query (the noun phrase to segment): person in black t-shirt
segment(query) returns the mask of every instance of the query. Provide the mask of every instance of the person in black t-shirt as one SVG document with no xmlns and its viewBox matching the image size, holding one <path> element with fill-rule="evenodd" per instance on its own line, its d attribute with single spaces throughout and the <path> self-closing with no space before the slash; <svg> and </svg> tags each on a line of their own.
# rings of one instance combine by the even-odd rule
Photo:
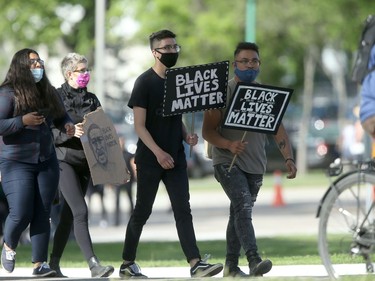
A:
<svg viewBox="0 0 375 281">
<path fill-rule="evenodd" d="M 196 134 L 187 134 L 181 115 L 163 117 L 162 112 L 164 92 L 165 73 L 166 69 L 174 66 L 179 55 L 180 47 L 176 42 L 176 35 L 168 30 L 162 30 L 152 34 L 149 38 L 151 51 L 155 59 L 154 65 L 138 77 L 135 83 L 128 106 L 133 109 L 135 129 L 139 137 L 135 158 L 137 170 L 137 194 L 135 207 L 128 223 L 122 256 L 123 262 L 120 267 L 120 277 L 126 278 L 137 277 L 146 277 L 141 272 L 139 267 L 135 262 L 136 253 L 143 227 L 150 216 L 160 181 L 164 183 L 170 199 L 180 242 L 182 249 L 191 268 L 190 272 L 192 277 L 201 277 L 217 275 L 223 268 L 223 264 L 209 264 L 202 260 L 197 246 L 189 200 L 189 189 L 186 159 L 184 151 L 183 141 L 192 146 L 197 144 L 198 138 Z"/>
</svg>

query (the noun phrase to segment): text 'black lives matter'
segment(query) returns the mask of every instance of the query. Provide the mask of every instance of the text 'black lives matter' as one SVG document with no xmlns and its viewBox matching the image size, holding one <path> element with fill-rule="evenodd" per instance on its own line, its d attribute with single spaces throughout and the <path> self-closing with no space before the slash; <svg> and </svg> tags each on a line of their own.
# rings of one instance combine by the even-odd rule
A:
<svg viewBox="0 0 375 281">
<path fill-rule="evenodd" d="M 225 116 L 223 123 L 223 127 L 234 129 L 254 131 L 271 134 L 276 134 L 292 94 L 294 90 L 285 88 L 278 87 L 259 84 L 252 84 L 238 83 L 227 110 Z"/>
<path fill-rule="evenodd" d="M 226 106 L 226 95 L 228 80 L 229 61 L 223 61 L 209 64 L 192 66 L 170 69 L 166 70 L 165 92 L 163 106 L 163 116 L 167 116 L 200 111 L 216 108 L 221 108 Z"/>
</svg>

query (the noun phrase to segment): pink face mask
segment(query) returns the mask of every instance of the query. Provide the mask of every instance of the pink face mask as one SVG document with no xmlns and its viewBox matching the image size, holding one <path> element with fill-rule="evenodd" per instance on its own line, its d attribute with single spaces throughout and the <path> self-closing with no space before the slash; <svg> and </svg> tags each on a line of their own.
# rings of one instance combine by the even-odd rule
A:
<svg viewBox="0 0 375 281">
<path fill-rule="evenodd" d="M 84 73 L 80 73 L 78 76 L 76 81 L 79 88 L 85 88 L 89 82 L 90 80 L 90 73 L 88 72 Z"/>
</svg>

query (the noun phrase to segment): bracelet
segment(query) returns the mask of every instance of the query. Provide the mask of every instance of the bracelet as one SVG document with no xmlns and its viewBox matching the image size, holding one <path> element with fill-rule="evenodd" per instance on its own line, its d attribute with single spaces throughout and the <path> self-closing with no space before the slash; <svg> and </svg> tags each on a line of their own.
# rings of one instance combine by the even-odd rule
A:
<svg viewBox="0 0 375 281">
<path fill-rule="evenodd" d="M 290 160 L 291 161 L 295 164 L 295 160 L 292 158 L 287 158 L 286 160 L 285 158 L 285 163 Z"/>
</svg>

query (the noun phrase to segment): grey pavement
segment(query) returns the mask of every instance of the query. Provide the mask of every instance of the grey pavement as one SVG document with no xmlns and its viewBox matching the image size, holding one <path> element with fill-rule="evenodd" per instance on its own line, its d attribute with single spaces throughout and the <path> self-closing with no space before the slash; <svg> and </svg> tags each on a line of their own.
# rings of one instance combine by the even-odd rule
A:
<svg viewBox="0 0 375 281">
<path fill-rule="evenodd" d="M 283 185 L 281 195 L 282 206 L 274 203 L 280 203 L 273 188 L 263 188 L 254 209 L 253 221 L 257 237 L 268 237 L 284 235 L 318 234 L 318 221 L 315 217 L 319 202 L 325 191 L 325 187 L 307 188 L 289 188 Z M 228 216 L 229 201 L 219 185 L 216 191 L 195 191 L 191 193 L 191 204 L 197 240 L 210 240 L 225 239 L 225 233 Z M 107 221 L 102 220 L 101 213 L 101 204 L 97 193 L 92 196 L 90 206 L 90 230 L 93 243 L 112 242 L 123 242 L 127 221 L 129 217 L 128 211 L 129 205 L 125 194 L 122 194 L 121 205 L 123 216 L 121 226 L 113 226 L 115 194 L 112 189 L 106 188 L 104 204 L 108 214 Z M 178 241 L 173 215 L 170 211 L 170 203 L 164 187 L 161 187 L 157 196 L 153 212 L 142 233 L 141 241 Z M 274 265 L 273 269 L 263 277 L 313 277 L 319 280 L 329 280 L 323 265 L 300 265 L 284 266 Z M 141 269 L 143 273 L 151 278 L 163 279 L 190 278 L 188 267 L 149 267 Z M 12 275 L 0 270 L 0 280 L 18 280 L 31 278 L 31 268 L 16 268 Z M 69 280 L 93 280 L 90 276 L 89 268 L 64 268 L 63 273 L 69 276 Z M 343 265 L 342 274 L 364 274 L 364 265 Z M 121 262 L 119 258 L 119 264 L 115 266 L 115 271 L 111 279 L 118 279 L 118 267 Z M 222 273 L 220 273 L 216 278 L 222 277 Z M 248 270 L 243 266 L 244 271 Z"/>
<path fill-rule="evenodd" d="M 287 277 L 291 276 L 296 277 L 296 276 L 305 277 L 319 277 L 319 279 L 326 279 L 326 274 L 323 266 L 318 265 L 310 266 L 299 266 L 297 265 L 292 267 L 288 266 L 274 266 L 270 273 L 264 276 L 267 277 Z M 142 273 L 150 278 L 161 279 L 190 278 L 189 267 L 147 267 L 142 269 Z M 104 280 L 110 278 L 91 278 L 90 272 L 88 268 L 62 268 L 63 273 L 70 278 L 63 278 L 65 279 L 57 278 L 40 279 L 43 280 L 94 280 Z M 37 279 L 31 275 L 32 268 L 17 268 L 17 266 L 12 274 L 6 273 L 2 269 L 0 273 L 0 280 L 20 280 L 29 278 L 35 280 Z M 110 279 L 120 279 L 118 275 L 118 269 L 117 267 Z M 222 272 L 216 276 L 213 278 L 222 278 Z M 246 271 L 245 267 L 241 268 Z"/>
<path fill-rule="evenodd" d="M 318 234 L 318 221 L 315 217 L 319 202 L 325 191 L 325 187 L 307 188 L 289 188 L 285 186 L 281 191 L 284 206 L 275 206 L 276 194 L 273 188 L 266 188 L 261 191 L 253 211 L 253 222 L 257 237 L 302 234 Z M 216 191 L 197 191 L 191 192 L 191 206 L 197 240 L 210 240 L 225 239 L 225 233 L 229 210 L 229 201 L 219 185 Z M 114 194 L 112 190 L 108 189 L 105 196 L 105 204 L 109 215 L 107 223 L 101 222 L 101 210 L 100 201 L 98 196 L 92 198 L 90 210 L 90 232 L 94 242 L 123 241 L 127 222 L 129 215 L 127 211 L 128 207 L 128 202 L 125 196 L 121 199 L 123 212 L 122 224 L 118 227 L 113 226 Z M 178 241 L 173 215 L 170 211 L 170 203 L 164 187 L 160 187 L 154 206 L 153 212 L 144 228 L 141 239 L 143 241 Z"/>
</svg>

